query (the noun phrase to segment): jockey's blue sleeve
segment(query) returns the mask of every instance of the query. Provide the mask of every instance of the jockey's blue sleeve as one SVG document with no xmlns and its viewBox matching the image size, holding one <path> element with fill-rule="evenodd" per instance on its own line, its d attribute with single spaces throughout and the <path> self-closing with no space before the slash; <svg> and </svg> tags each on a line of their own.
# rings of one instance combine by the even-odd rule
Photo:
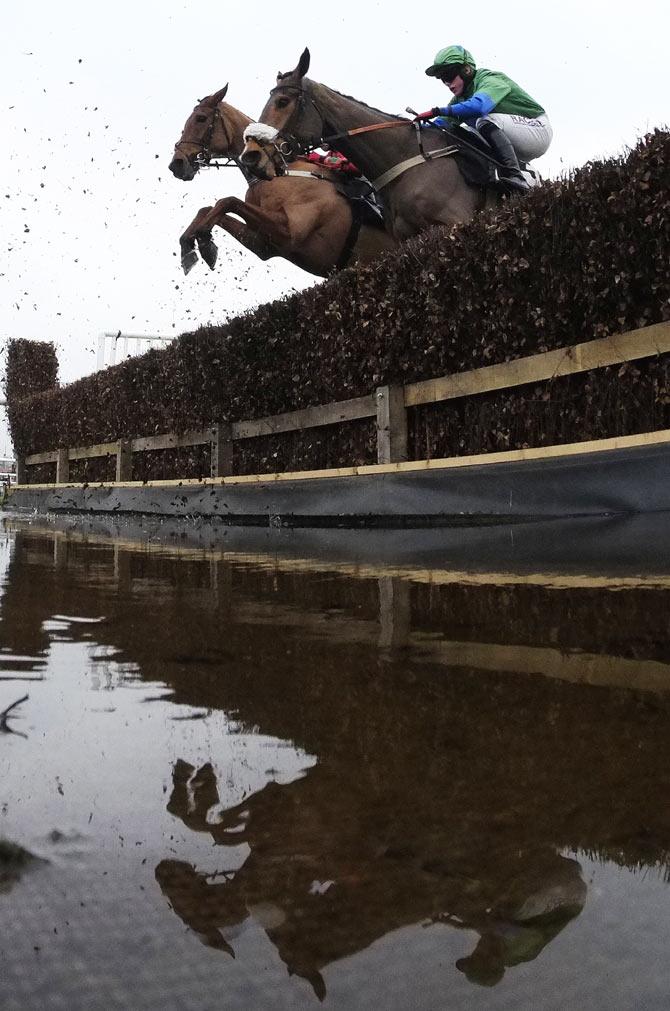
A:
<svg viewBox="0 0 670 1011">
<path fill-rule="evenodd" d="M 442 114 L 455 116 L 460 119 L 479 117 L 488 115 L 495 107 L 495 102 L 486 92 L 482 91 L 476 93 L 469 99 L 463 102 L 454 103 L 445 107 L 440 110 Z"/>
</svg>

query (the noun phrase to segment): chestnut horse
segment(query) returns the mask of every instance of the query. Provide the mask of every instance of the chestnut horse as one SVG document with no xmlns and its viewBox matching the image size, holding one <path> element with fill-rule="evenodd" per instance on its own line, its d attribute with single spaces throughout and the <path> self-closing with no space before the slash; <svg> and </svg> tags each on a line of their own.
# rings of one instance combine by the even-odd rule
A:
<svg viewBox="0 0 670 1011">
<path fill-rule="evenodd" d="M 481 209 L 497 199 L 494 194 L 466 183 L 453 157 L 449 157 L 455 150 L 441 130 L 429 126 L 421 130 L 421 143 L 427 156 L 420 154 L 416 128 L 410 120 L 387 114 L 305 77 L 310 61 L 309 49 L 305 49 L 296 68 L 277 77 L 277 83 L 260 116 L 260 123 L 276 129 L 278 138 L 297 152 L 334 140 L 339 150 L 355 163 L 371 182 L 383 204 L 387 229 L 397 239 L 403 239 L 434 225 L 450 225 L 468 221 Z M 262 178 L 270 174 L 270 157 L 259 150 L 259 145 L 249 143 L 241 157 L 242 164 Z"/>
<path fill-rule="evenodd" d="M 335 269 L 357 262 L 367 262 L 396 245 L 383 228 L 360 223 L 355 217 L 350 201 L 336 189 L 337 173 L 302 160 L 291 162 L 288 173 L 266 181 L 259 181 L 242 166 L 239 159 L 244 146 L 243 130 L 252 122 L 249 118 L 223 100 L 228 86 L 197 104 L 187 121 L 169 167 L 177 179 L 191 181 L 200 167 L 208 164 L 212 158 L 226 158 L 238 165 L 250 184 L 244 200 L 231 196 L 219 200 L 215 205 L 202 208 L 180 238 L 183 268 L 186 274 L 197 261 L 196 242 L 205 262 L 214 269 L 218 250 L 211 237 L 213 227 L 218 225 L 264 261 L 278 255 L 317 276 L 326 276 Z"/>
</svg>

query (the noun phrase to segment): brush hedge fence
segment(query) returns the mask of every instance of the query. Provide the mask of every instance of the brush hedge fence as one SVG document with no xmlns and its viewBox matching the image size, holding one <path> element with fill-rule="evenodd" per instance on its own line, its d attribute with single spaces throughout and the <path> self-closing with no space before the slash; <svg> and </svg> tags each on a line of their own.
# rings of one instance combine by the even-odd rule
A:
<svg viewBox="0 0 670 1011">
<path fill-rule="evenodd" d="M 348 269 L 315 287 L 272 302 L 222 324 L 183 334 L 172 343 L 58 389 L 46 350 L 37 383 L 22 373 L 21 361 L 31 361 L 24 341 L 13 341 L 9 348 L 7 394 L 12 438 L 18 455 L 168 432 L 180 433 L 224 421 L 250 419 L 365 395 L 382 385 L 396 385 L 464 371 L 670 320 L 670 132 L 656 129 L 624 156 L 586 165 L 564 180 L 548 182 L 528 194 L 451 231 L 432 229 L 370 265 Z M 669 355 L 641 361 L 409 410 L 409 458 L 467 454 L 670 428 Z M 364 419 L 335 426 L 246 440 L 235 445 L 234 472 L 256 473 L 376 462 L 375 419 Z M 134 478 L 200 476 L 209 473 L 208 453 L 199 447 L 137 455 Z M 78 461 L 70 479 L 101 479 L 108 462 Z M 31 468 L 31 480 L 54 479 L 51 469 Z"/>
</svg>

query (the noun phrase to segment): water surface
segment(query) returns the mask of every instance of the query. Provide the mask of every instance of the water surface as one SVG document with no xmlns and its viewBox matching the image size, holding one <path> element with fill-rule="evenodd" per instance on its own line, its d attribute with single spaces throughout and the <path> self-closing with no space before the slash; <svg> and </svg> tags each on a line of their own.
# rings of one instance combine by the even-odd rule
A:
<svg viewBox="0 0 670 1011">
<path fill-rule="evenodd" d="M 658 579 L 468 572 L 462 567 L 347 566 L 269 551 L 237 553 L 220 546 L 124 540 L 8 518 L 0 530 L 0 710 L 29 695 L 0 725 L 0 1002 L 3 1008 L 505 1008 L 666 1008 L 670 991 L 668 858 L 670 851 L 670 583 Z"/>
</svg>

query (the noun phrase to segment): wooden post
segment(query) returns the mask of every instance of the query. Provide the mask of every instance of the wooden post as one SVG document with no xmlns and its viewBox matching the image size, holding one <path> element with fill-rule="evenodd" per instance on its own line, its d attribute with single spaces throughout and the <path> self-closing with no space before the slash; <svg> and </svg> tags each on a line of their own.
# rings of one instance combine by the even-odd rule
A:
<svg viewBox="0 0 670 1011">
<path fill-rule="evenodd" d="M 68 539 L 63 533 L 59 532 L 54 534 L 54 547 L 53 551 L 54 567 L 61 570 L 67 566 L 68 554 Z"/>
<path fill-rule="evenodd" d="M 409 581 L 396 577 L 383 576 L 378 579 L 379 595 L 379 605 L 380 633 L 378 642 L 381 649 L 389 649 L 400 648 L 408 644 L 411 627 L 411 601 L 410 597 L 411 587 Z"/>
<path fill-rule="evenodd" d="M 132 479 L 132 457 L 131 440 L 118 440 L 117 446 L 116 461 L 116 482 L 128 481 Z"/>
<path fill-rule="evenodd" d="M 211 455 L 211 477 L 222 477 L 233 474 L 233 455 L 232 426 L 228 423 L 219 423 L 212 426 Z"/>
<path fill-rule="evenodd" d="M 404 400 L 404 388 L 397 386 L 378 387 L 376 391 L 377 415 L 377 463 L 405 462 L 408 458 L 407 437 L 407 418 Z"/>
<path fill-rule="evenodd" d="M 56 464 L 56 484 L 68 483 L 69 479 L 69 457 L 68 448 L 58 448 L 58 454 Z"/>
<path fill-rule="evenodd" d="M 210 574 L 211 602 L 221 618 L 226 622 L 230 622 L 230 615 L 232 604 L 232 565 L 220 558 L 210 559 Z"/>
<path fill-rule="evenodd" d="M 115 542 L 113 552 L 113 574 L 116 588 L 124 593 L 130 590 L 132 582 L 130 564 L 131 554 L 127 548 L 120 547 L 118 543 Z"/>
<path fill-rule="evenodd" d="M 27 484 L 27 476 L 26 467 L 23 457 L 16 457 L 16 468 L 17 484 L 22 485 Z"/>
</svg>

